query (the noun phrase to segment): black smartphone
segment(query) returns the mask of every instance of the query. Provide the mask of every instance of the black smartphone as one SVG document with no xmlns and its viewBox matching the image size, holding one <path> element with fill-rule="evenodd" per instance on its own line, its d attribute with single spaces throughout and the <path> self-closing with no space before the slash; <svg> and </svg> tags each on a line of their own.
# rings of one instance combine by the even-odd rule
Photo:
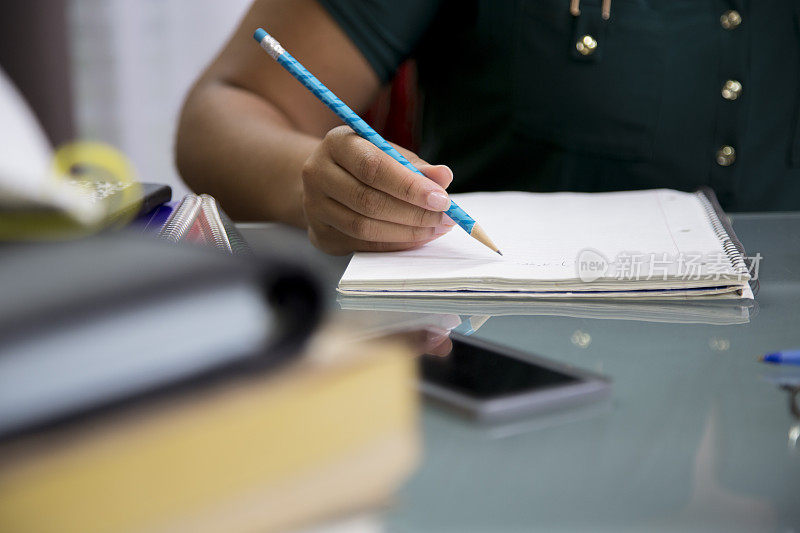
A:
<svg viewBox="0 0 800 533">
<path fill-rule="evenodd" d="M 548 412 L 600 400 L 610 395 L 611 381 L 606 377 L 496 344 L 453 333 L 450 337 L 453 349 L 446 355 L 423 354 L 420 359 L 422 392 L 425 396 L 474 418 L 484 421 L 504 421 L 534 414 Z"/>
</svg>

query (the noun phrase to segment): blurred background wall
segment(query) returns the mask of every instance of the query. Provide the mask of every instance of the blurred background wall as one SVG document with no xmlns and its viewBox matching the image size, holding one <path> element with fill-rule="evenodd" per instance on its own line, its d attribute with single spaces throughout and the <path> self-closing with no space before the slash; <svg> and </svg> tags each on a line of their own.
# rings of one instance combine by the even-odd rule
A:
<svg viewBox="0 0 800 533">
<path fill-rule="evenodd" d="M 2 3 L 2 15 L 0 19 L 0 66 L 27 100 L 30 106 L 36 110 L 39 120 L 44 124 L 50 143 L 59 144 L 72 139 L 75 134 L 71 80 L 71 60 L 67 22 L 68 0 L 28 0 L 24 1 L 6 1 Z"/>
<path fill-rule="evenodd" d="M 190 85 L 228 37 L 249 4 L 247 0 L 20 0 L 3 3 L 3 15 L 0 19 L 0 64 L 34 109 L 54 145 L 76 138 L 109 142 L 121 149 L 131 158 L 142 180 L 168 183 L 173 186 L 177 198 L 187 190 L 174 169 L 172 151 L 175 126 L 182 101 Z"/>
<path fill-rule="evenodd" d="M 228 37 L 249 5 L 250 0 L 66 0 L 70 45 L 75 128 L 80 137 L 105 140 L 121 148 L 133 161 L 142 180 L 170 183 L 175 190 L 175 197 L 187 191 L 174 169 L 172 153 L 175 126 L 182 101 L 191 84 Z"/>
</svg>

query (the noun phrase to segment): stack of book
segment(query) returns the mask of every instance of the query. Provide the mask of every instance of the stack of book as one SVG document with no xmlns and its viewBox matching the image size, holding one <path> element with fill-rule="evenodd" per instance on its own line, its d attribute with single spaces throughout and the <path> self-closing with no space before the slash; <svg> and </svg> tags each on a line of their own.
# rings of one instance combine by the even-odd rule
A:
<svg viewBox="0 0 800 533">
<path fill-rule="evenodd" d="M 213 383 L 201 382 L 76 418 L 0 442 L 0 530 L 49 532 L 164 531 L 280 531 L 384 504 L 416 464 L 419 448 L 413 357 L 401 344 L 344 342 L 339 334 L 328 332 L 320 335 L 299 360 L 278 372 L 243 374 Z"/>
<path fill-rule="evenodd" d="M 129 531 L 271 531 L 302 524 L 383 502 L 411 470 L 418 452 L 413 359 L 408 348 L 397 344 L 345 342 L 337 329 L 315 334 L 322 305 L 314 280 L 295 263 L 217 253 L 205 246 L 175 245 L 152 237 L 119 233 L 70 242 L 8 245 L 0 249 L 0 285 L 5 289 L 0 308 L 0 531 L 72 532 Z"/>
</svg>

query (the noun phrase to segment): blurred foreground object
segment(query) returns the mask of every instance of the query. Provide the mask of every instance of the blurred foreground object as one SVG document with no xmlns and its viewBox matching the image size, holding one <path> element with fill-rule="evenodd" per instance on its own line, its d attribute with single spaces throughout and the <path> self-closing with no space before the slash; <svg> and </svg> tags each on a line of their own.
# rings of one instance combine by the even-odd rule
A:
<svg viewBox="0 0 800 533">
<path fill-rule="evenodd" d="M 19 244 L 0 247 L 0 285 L 5 296 L 0 307 L 0 437 L 15 433 L 186 381 L 215 375 L 223 370 L 244 372 L 272 366 L 289 353 L 295 352 L 317 323 L 320 312 L 319 296 L 315 281 L 297 265 L 276 257 L 255 261 L 219 254 L 198 246 L 177 246 L 147 237 L 119 232 L 102 237 L 49 244 Z"/>
<path fill-rule="evenodd" d="M 0 184 L 0 240 L 13 240 L 48 239 L 81 236 L 110 226 L 123 227 L 145 208 L 152 208 L 145 199 L 162 203 L 170 199 L 171 191 L 167 186 L 151 187 L 145 193 L 135 177 L 135 173 L 128 159 L 116 149 L 103 143 L 83 142 L 68 144 L 53 152 L 41 128 L 23 99 L 0 69 Z"/>
<path fill-rule="evenodd" d="M 126 157 L 114 148 L 103 143 L 79 142 L 66 145 L 58 149 L 52 157 L 52 167 L 42 175 L 29 171 L 0 175 L 0 240 L 9 241 L 69 239 L 86 236 L 102 230 L 124 228 L 139 215 L 149 212 L 171 199 L 171 187 L 162 184 L 139 183 Z"/>
<path fill-rule="evenodd" d="M 216 252 L 213 248 L 166 242 L 147 236 L 116 232 L 99 237 L 67 242 L 7 245 L 0 247 L 0 283 L 4 288 L 4 304 L 0 306 L 0 531 L 73 532 L 139 531 L 274 531 L 306 525 L 384 503 L 417 463 L 417 400 L 412 349 L 405 344 L 389 341 L 355 343 L 343 330 L 331 328 L 305 342 L 317 327 L 322 304 L 316 283 L 297 263 L 275 256 L 244 257 Z"/>
<path fill-rule="evenodd" d="M 81 199 L 78 189 L 65 182 L 51 179 L 52 150 L 44 133 L 30 109 L 0 68 L 0 153 L 0 220 L 7 218 L 6 211 L 10 208 L 28 208 L 47 205 L 57 210 L 67 213 L 80 222 L 89 223 L 98 218 L 98 213 Z M 8 225 L 6 220 L 0 227 L 0 231 L 6 234 Z"/>
<path fill-rule="evenodd" d="M 7 531 L 67 532 L 132 531 L 282 531 L 384 504 L 416 464 L 419 451 L 414 365 L 411 351 L 406 345 L 387 341 L 355 344 L 344 340 L 340 333 L 329 330 L 319 334 L 301 359 L 277 373 L 244 373 L 213 385 L 204 384 L 182 389 L 164 398 L 123 406 L 94 417 L 0 444 L 0 529 Z"/>
</svg>

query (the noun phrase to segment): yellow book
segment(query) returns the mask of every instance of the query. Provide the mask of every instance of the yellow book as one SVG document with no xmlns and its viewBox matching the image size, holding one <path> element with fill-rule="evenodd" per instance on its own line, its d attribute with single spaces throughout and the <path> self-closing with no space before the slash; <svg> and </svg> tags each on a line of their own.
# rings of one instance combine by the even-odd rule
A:
<svg viewBox="0 0 800 533">
<path fill-rule="evenodd" d="M 348 343 L 338 334 L 330 331 L 312 343 L 305 358 L 277 374 L 242 376 L 227 383 L 193 390 L 132 407 L 126 407 L 0 445 L 0 532 L 206 531 L 271 531 L 306 525 L 319 519 L 383 503 L 411 471 L 418 458 L 417 405 L 413 357 L 409 349 L 398 343 Z"/>
</svg>

